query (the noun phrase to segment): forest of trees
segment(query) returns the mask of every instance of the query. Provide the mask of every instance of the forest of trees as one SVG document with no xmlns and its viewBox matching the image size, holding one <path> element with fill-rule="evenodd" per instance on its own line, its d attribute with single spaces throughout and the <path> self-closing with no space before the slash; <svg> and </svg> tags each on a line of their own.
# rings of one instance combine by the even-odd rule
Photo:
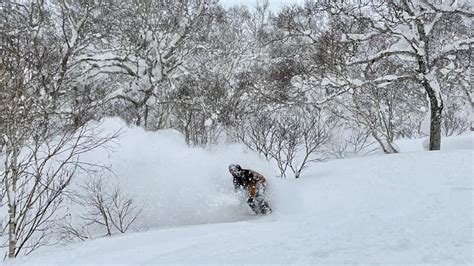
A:
<svg viewBox="0 0 474 266">
<path fill-rule="evenodd" d="M 223 141 L 241 143 L 277 164 L 281 176 L 297 177 L 311 163 L 327 159 L 364 155 L 370 146 L 386 153 L 398 153 L 395 139 L 425 137 L 429 138 L 428 149 L 439 150 L 442 145 L 441 137 L 455 135 L 474 130 L 472 120 L 474 98 L 471 87 L 473 39 L 472 24 L 474 13 L 471 1 L 405 0 L 370 0 L 348 1 L 308 0 L 304 5 L 289 5 L 275 13 L 264 0 L 252 7 L 240 6 L 226 8 L 215 0 L 142 0 L 31 0 L 0 2 L 0 201 L 9 210 L 0 230 L 9 257 L 27 253 L 50 242 L 48 231 L 56 222 L 54 214 L 68 196 L 67 188 L 76 173 L 92 171 L 93 166 L 83 165 L 79 158 L 83 153 L 108 144 L 115 136 L 97 137 L 90 122 L 117 115 L 128 123 L 148 130 L 175 129 L 182 133 L 189 145 L 207 147 Z M 91 207 L 89 221 L 105 226 L 109 236 L 113 227 L 123 234 L 141 210 L 120 189 L 106 189 L 111 193 L 102 193 L 107 185 L 97 180 L 83 189 L 88 193 L 75 198 Z M 62 226 L 62 233 L 81 236 L 77 228 Z"/>
</svg>

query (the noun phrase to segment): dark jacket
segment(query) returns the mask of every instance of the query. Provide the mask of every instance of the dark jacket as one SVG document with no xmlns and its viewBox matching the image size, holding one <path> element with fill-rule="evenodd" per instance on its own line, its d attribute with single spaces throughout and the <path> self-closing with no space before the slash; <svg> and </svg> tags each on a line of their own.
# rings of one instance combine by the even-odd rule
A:
<svg viewBox="0 0 474 266">
<path fill-rule="evenodd" d="M 248 190 L 248 194 L 249 198 L 255 198 L 257 194 L 257 186 L 261 186 L 261 187 L 265 188 L 266 184 L 266 180 L 264 176 L 252 170 L 246 169 L 242 169 L 238 174 L 234 175 L 233 174 L 233 178 L 234 188 L 237 190 L 243 188 Z"/>
</svg>

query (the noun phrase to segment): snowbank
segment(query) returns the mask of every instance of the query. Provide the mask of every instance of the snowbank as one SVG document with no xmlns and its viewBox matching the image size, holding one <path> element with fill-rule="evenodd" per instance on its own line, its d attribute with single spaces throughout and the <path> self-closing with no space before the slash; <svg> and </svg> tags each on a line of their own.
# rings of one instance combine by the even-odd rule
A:
<svg viewBox="0 0 474 266">
<path fill-rule="evenodd" d="M 442 137 L 441 144 L 441 150 L 444 151 L 466 149 L 470 150 L 474 149 L 474 133 L 468 132 L 468 133 L 458 136 Z M 399 148 L 401 152 L 405 152 L 420 151 L 427 150 L 429 139 L 427 138 L 421 138 L 417 139 L 403 139 L 394 141 Z"/>
</svg>

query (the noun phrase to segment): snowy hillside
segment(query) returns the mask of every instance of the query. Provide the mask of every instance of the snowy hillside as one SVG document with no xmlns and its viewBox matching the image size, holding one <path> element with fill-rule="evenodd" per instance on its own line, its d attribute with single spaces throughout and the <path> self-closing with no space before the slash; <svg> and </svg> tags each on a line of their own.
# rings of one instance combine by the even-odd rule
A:
<svg viewBox="0 0 474 266">
<path fill-rule="evenodd" d="M 267 0 L 117 1 L 47 0 L 0 1 L 0 245 L 1 265 L 142 264 L 334 264 L 474 264 L 474 92 L 472 86 L 474 0 L 355 1 Z"/>
<path fill-rule="evenodd" d="M 332 161 L 315 165 L 298 180 L 274 178 L 272 167 L 255 155 L 244 152 L 240 146 L 222 147 L 213 151 L 188 148 L 177 134 L 172 132 L 150 133 L 137 128 L 125 130 L 118 142 L 120 146 L 113 152 L 89 154 L 88 159 L 100 163 L 111 164 L 119 182 L 148 206 L 138 226 L 145 231 L 54 247 L 44 247 L 26 257 L 18 258 L 13 264 L 50 264 L 65 265 L 73 263 L 83 263 L 101 265 L 105 263 L 138 264 L 181 263 L 189 264 L 202 263 L 412 263 L 473 263 L 473 192 L 473 135 L 450 138 L 443 142 L 443 150 L 439 152 L 422 151 L 422 140 L 404 141 L 398 143 L 403 152 L 395 155 L 383 155 Z M 231 180 L 227 172 L 227 163 L 236 162 L 261 172 L 269 177 L 271 204 L 275 213 L 264 217 L 253 216 L 238 196 L 233 194 Z M 115 120 L 108 120 L 109 128 L 121 125 Z"/>
</svg>

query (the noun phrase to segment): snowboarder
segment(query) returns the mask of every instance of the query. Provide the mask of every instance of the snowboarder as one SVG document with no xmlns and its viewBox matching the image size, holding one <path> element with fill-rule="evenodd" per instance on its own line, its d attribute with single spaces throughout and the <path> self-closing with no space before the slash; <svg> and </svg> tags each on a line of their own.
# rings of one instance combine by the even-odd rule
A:
<svg viewBox="0 0 474 266">
<path fill-rule="evenodd" d="M 243 189 L 248 191 L 248 198 L 247 202 L 251 209 L 257 214 L 268 214 L 272 212 L 272 211 L 265 199 L 266 180 L 264 176 L 252 170 L 246 169 L 242 169 L 240 165 L 236 164 L 230 164 L 229 167 L 229 171 L 233 177 L 233 181 L 234 187 L 236 192 Z"/>
</svg>

